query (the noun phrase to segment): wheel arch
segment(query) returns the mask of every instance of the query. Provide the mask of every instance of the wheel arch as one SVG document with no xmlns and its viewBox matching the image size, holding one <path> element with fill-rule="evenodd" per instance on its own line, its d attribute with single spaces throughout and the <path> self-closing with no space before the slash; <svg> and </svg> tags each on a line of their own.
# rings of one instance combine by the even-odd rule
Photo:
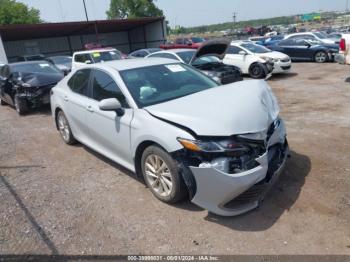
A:
<svg viewBox="0 0 350 262">
<path fill-rule="evenodd" d="M 54 113 L 55 124 L 57 131 L 59 128 L 58 129 L 57 117 L 59 112 L 62 111 L 63 111 L 60 107 L 56 107 Z"/>
<path fill-rule="evenodd" d="M 158 143 L 152 140 L 144 140 L 146 141 L 142 141 L 136 148 L 134 156 L 134 160 L 135 172 L 138 178 L 143 180 L 143 178 L 141 166 L 141 161 L 142 155 L 145 149 L 152 145 L 158 146 L 159 147 L 165 151 L 169 153 L 165 148 Z"/>
</svg>

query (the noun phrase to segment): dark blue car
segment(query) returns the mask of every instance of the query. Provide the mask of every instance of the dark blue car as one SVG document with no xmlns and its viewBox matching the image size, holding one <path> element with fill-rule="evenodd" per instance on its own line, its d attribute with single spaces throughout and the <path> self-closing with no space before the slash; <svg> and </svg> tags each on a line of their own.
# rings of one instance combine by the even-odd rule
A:
<svg viewBox="0 0 350 262">
<path fill-rule="evenodd" d="M 267 46 L 269 49 L 287 54 L 293 61 L 313 61 L 319 63 L 323 63 L 329 61 L 334 61 L 334 55 L 339 52 L 339 46 L 336 44 L 326 44 L 322 42 L 313 40 L 303 39 L 293 39 L 287 39 L 280 41 L 275 42 Z"/>
<path fill-rule="evenodd" d="M 259 41 L 256 41 L 256 44 L 263 45 L 263 46 L 267 46 L 275 44 L 275 43 L 280 41 L 284 39 L 285 36 L 283 35 L 274 35 L 276 36 L 272 36 Z"/>
</svg>

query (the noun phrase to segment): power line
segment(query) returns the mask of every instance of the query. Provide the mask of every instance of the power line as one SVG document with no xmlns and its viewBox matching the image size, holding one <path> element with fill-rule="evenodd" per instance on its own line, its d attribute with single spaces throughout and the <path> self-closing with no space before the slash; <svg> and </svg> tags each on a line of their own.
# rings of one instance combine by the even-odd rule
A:
<svg viewBox="0 0 350 262">
<path fill-rule="evenodd" d="M 89 21 L 87 10 L 85 0 L 83 0 L 84 8 L 87 22 L 88 21 Z"/>
<path fill-rule="evenodd" d="M 235 11 L 233 14 L 233 28 L 234 30 L 236 26 L 236 22 L 237 14 Z"/>
<path fill-rule="evenodd" d="M 58 1 L 61 15 L 63 21 L 65 22 L 65 15 L 63 9 L 61 0 Z"/>
</svg>

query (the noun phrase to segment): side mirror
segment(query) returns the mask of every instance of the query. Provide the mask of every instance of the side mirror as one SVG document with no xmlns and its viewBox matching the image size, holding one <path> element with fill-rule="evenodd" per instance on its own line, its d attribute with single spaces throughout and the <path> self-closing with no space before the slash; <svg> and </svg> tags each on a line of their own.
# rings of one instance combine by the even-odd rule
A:
<svg viewBox="0 0 350 262">
<path fill-rule="evenodd" d="M 244 56 L 248 54 L 246 52 L 242 50 L 243 51 L 238 51 L 240 52 L 237 54 L 242 55 Z"/>
<path fill-rule="evenodd" d="M 108 98 L 110 99 L 105 99 L 100 101 L 98 105 L 100 110 L 105 111 L 115 111 L 117 114 L 117 116 L 122 116 L 124 115 L 124 111 L 118 99 L 114 98 Z"/>
<path fill-rule="evenodd" d="M 92 61 L 91 60 L 87 60 L 86 59 L 85 64 L 92 64 Z"/>
</svg>

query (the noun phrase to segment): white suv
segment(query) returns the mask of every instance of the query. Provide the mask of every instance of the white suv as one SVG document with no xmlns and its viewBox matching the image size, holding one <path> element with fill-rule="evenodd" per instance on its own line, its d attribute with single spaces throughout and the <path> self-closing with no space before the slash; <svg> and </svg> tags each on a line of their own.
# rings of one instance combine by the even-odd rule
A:
<svg viewBox="0 0 350 262">
<path fill-rule="evenodd" d="M 74 70 L 83 66 L 87 64 L 91 64 L 109 61 L 116 60 L 121 60 L 122 58 L 121 53 L 117 49 L 111 48 L 107 48 L 103 49 L 98 49 L 83 51 L 76 52 L 73 54 L 72 63 L 72 70 Z"/>
<path fill-rule="evenodd" d="M 280 73 L 288 71 L 291 67 L 291 60 L 289 56 L 280 52 L 272 51 L 263 46 L 255 44 L 250 41 L 233 41 L 227 52 L 227 53 L 223 60 L 224 64 L 232 65 L 236 66 L 240 68 L 243 74 L 249 74 L 253 78 L 263 78 L 267 77 L 270 73 Z"/>
</svg>

